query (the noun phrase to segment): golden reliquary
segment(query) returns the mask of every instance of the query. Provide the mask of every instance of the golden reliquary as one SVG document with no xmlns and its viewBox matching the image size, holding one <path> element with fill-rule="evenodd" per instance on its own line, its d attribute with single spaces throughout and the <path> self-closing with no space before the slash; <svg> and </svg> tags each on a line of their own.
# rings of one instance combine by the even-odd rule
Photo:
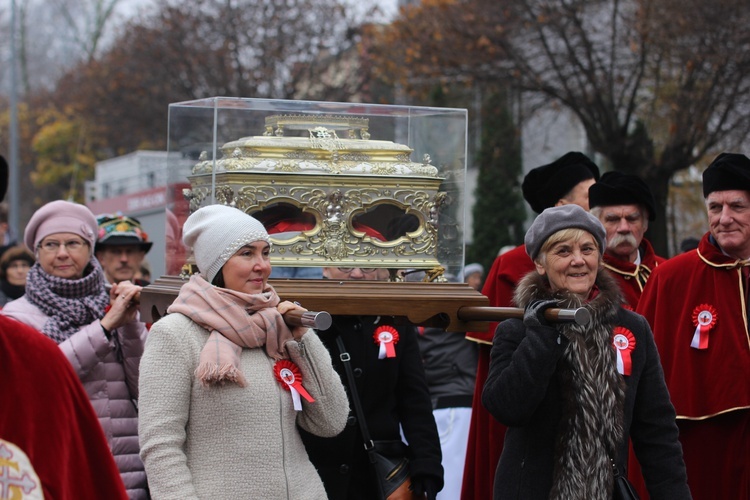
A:
<svg viewBox="0 0 750 500">
<path fill-rule="evenodd" d="M 265 129 L 261 134 L 233 140 L 222 145 L 215 161 L 205 150 L 189 176 L 190 188 L 183 190 L 192 212 L 209 203 L 219 203 L 236 207 L 262 221 L 272 239 L 271 262 L 276 266 L 307 267 L 335 266 L 425 270 L 432 279 L 442 280 L 442 268 L 438 253 L 438 231 L 459 233 L 449 224 L 440 226 L 439 213 L 451 199 L 441 188 L 442 178 L 426 152 L 417 163 L 410 158 L 414 150 L 403 144 L 371 137 L 368 118 L 345 115 L 275 114 L 265 117 Z"/>
<path fill-rule="evenodd" d="M 467 110 L 410 106 L 217 97 L 170 104 L 168 189 L 173 238 L 179 241 L 179 228 L 188 215 L 202 206 L 219 203 L 237 207 L 262 221 L 273 240 L 271 259 L 273 266 L 304 267 L 356 267 L 389 269 L 391 281 L 372 281 L 312 279 L 277 279 L 269 281 L 284 300 L 298 301 L 310 311 L 324 311 L 332 315 L 387 315 L 416 324 L 460 332 L 486 330 L 489 322 L 523 315 L 523 309 L 488 307 L 490 300 L 466 284 L 449 280 L 447 275 L 459 276 L 464 264 L 464 190 L 468 139 Z M 142 317 L 157 321 L 166 311 L 188 276 L 170 273 L 143 289 L 140 302 Z M 401 270 L 424 270 L 425 280 L 417 281 L 399 279 Z M 182 264 L 186 261 L 178 244 L 167 251 L 167 261 Z M 585 320 L 574 314 L 570 316 L 577 322 Z M 245 136 L 248 131 L 256 131 L 257 135 Z"/>
</svg>

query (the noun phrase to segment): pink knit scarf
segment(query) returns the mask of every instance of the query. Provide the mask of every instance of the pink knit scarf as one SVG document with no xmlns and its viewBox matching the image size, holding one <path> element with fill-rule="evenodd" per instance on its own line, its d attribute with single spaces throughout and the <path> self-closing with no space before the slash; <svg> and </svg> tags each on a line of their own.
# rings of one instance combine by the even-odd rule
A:
<svg viewBox="0 0 750 500">
<path fill-rule="evenodd" d="M 178 296 L 168 309 L 168 313 L 181 313 L 211 332 L 207 342 L 201 352 L 195 375 L 204 385 L 221 385 L 227 381 L 234 382 L 244 387 L 247 383 L 239 365 L 242 349 L 264 347 L 268 356 L 276 360 L 289 357 L 285 352 L 285 342 L 293 339 L 293 335 L 275 306 L 280 302 L 278 295 L 269 284 L 261 294 L 248 294 L 213 286 L 198 274 L 191 276 L 189 283 L 182 286 Z"/>
</svg>

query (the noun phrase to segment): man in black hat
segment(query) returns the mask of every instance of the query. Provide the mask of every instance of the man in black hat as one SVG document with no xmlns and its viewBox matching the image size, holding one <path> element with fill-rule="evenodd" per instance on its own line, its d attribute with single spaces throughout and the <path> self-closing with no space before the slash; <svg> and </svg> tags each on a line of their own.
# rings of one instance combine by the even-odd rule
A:
<svg viewBox="0 0 750 500">
<path fill-rule="evenodd" d="M 716 158 L 703 173 L 703 190 L 708 214 L 709 230 L 702 238 L 697 249 L 677 255 L 654 270 L 643 292 L 637 310 L 651 323 L 677 419 L 689 481 L 694 500 L 723 498 L 744 499 L 750 498 L 750 368 L 750 338 L 748 334 L 748 268 L 750 261 L 750 160 L 744 154 L 724 153 Z"/>
<path fill-rule="evenodd" d="M 79 378 L 58 346 L 35 329 L 0 314 L 0 431 L 0 498 L 99 498 L 126 499 L 127 495 L 118 470 L 104 434 Z M 0 202 L 4 197 L 7 187 L 8 166 L 4 158 L 0 155 Z"/>
<path fill-rule="evenodd" d="M 481 396 L 489 366 L 489 353 L 497 323 L 491 323 L 487 331 L 467 333 L 467 339 L 480 343 L 479 356 L 463 482 L 462 499 L 484 499 L 492 497 L 495 471 L 503 446 L 505 427 L 494 419 L 481 404 Z M 553 162 L 533 169 L 526 175 L 522 184 L 523 197 L 537 214 L 547 208 L 569 204 L 575 204 L 589 210 L 589 187 L 599 179 L 599 169 L 591 159 L 579 152 L 569 152 Z M 513 292 L 518 281 L 529 272 L 534 271 L 534 264 L 527 254 L 525 246 L 521 245 L 496 258 L 486 278 L 482 293 L 489 298 L 491 306 L 502 307 L 512 306 Z"/>
<path fill-rule="evenodd" d="M 589 188 L 589 198 L 590 212 L 601 221 L 607 231 L 607 245 L 603 256 L 604 264 L 618 281 L 626 302 L 629 307 L 635 310 L 646 282 L 652 271 L 666 259 L 657 255 L 649 241 L 643 237 L 650 221 L 655 220 L 655 205 L 653 196 L 647 184 L 636 176 L 617 172 L 606 172 L 598 182 Z"/>
<path fill-rule="evenodd" d="M 140 269 L 146 255 L 153 243 L 149 242 L 147 233 L 143 231 L 140 223 L 136 218 L 118 214 L 102 214 L 97 217 L 98 231 L 95 253 L 110 284 L 112 284 L 127 280 L 140 286 L 145 286 L 149 284 L 147 281 L 135 278 L 136 274 Z"/>
</svg>

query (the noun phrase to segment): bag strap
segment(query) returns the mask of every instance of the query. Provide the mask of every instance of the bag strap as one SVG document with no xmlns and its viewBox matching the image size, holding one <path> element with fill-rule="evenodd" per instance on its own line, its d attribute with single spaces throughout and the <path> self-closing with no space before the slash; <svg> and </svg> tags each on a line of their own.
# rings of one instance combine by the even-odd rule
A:
<svg viewBox="0 0 750 500">
<path fill-rule="evenodd" d="M 336 337 L 336 342 L 339 352 L 339 356 L 344 366 L 349 384 L 350 394 L 351 399 L 354 404 L 355 410 L 359 424 L 364 443 L 365 450 L 369 452 L 374 449 L 374 444 L 370 436 L 365 419 L 364 413 L 358 393 L 351 365 L 351 358 L 345 347 L 342 337 L 339 333 Z"/>
<path fill-rule="evenodd" d="M 623 470 L 622 473 L 617 465 L 616 460 L 617 453 L 615 452 L 617 451 L 611 450 L 609 454 L 609 457 L 613 468 L 614 478 L 616 479 L 621 476 L 625 477 L 624 476 L 625 472 Z"/>
<path fill-rule="evenodd" d="M 613 473 L 615 480 L 621 475 L 618 467 L 614 459 L 615 458 L 610 457 L 610 459 L 613 469 Z"/>
</svg>

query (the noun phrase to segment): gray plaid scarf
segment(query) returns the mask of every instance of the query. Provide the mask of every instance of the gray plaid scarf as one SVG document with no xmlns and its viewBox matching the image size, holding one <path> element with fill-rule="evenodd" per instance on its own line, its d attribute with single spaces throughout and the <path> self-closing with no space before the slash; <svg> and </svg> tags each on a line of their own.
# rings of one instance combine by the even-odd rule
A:
<svg viewBox="0 0 750 500">
<path fill-rule="evenodd" d="M 45 272 L 37 261 L 28 272 L 25 296 L 28 301 L 36 306 L 49 317 L 41 332 L 59 344 L 67 339 L 82 327 L 104 316 L 106 307 L 110 302 L 108 293 L 105 287 L 105 278 L 102 270 L 96 258 L 92 257 L 83 278 L 75 280 L 56 277 Z"/>
</svg>

